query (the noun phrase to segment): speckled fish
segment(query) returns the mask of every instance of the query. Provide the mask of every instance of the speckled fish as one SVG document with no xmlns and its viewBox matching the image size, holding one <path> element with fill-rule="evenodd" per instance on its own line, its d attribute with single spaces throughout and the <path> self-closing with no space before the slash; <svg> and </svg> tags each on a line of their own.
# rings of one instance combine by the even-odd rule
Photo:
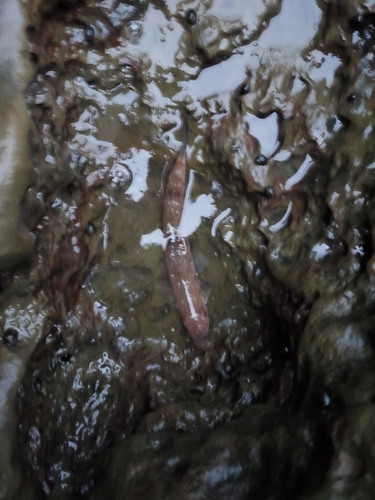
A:
<svg viewBox="0 0 375 500">
<path fill-rule="evenodd" d="M 164 201 L 163 228 L 165 236 L 171 236 L 166 248 L 166 259 L 170 280 L 178 308 L 185 326 L 196 345 L 204 349 L 208 344 L 209 320 L 207 308 L 203 298 L 188 239 L 178 236 L 177 231 L 182 215 L 185 193 L 186 163 L 186 155 L 184 150 L 179 156 L 170 173 L 166 187 Z"/>
</svg>

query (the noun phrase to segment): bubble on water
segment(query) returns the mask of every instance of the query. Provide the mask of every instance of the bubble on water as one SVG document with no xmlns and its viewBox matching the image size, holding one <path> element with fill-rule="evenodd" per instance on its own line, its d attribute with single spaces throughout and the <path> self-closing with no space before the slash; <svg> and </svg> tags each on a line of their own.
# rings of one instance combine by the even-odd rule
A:
<svg viewBox="0 0 375 500">
<path fill-rule="evenodd" d="M 347 98 L 347 102 L 351 103 L 357 100 L 358 98 L 358 94 L 356 93 L 352 93 L 350 94 L 349 94 Z"/>
<path fill-rule="evenodd" d="M 88 368 L 87 373 L 94 373 L 98 371 L 105 376 L 109 382 L 113 374 L 117 375 L 121 369 L 120 365 L 115 362 L 114 360 L 109 357 L 108 353 L 104 351 L 99 359 L 90 363 Z"/>
<path fill-rule="evenodd" d="M 250 85 L 247 83 L 243 84 L 240 88 L 240 92 L 239 90 L 240 95 L 245 95 L 249 93 L 250 91 Z"/>
<path fill-rule="evenodd" d="M 135 44 L 141 37 L 143 33 L 143 29 L 142 25 L 140 21 L 131 21 L 128 25 L 128 32 L 129 42 Z"/>
<path fill-rule="evenodd" d="M 5 344 L 9 347 L 14 347 L 18 342 L 18 337 L 19 333 L 17 329 L 12 327 L 10 327 L 5 329 L 3 336 L 3 340 Z"/>
<path fill-rule="evenodd" d="M 255 163 L 262 166 L 266 165 L 268 160 L 267 160 L 266 156 L 262 155 L 258 155 L 255 160 Z"/>
<path fill-rule="evenodd" d="M 125 353 L 131 344 L 131 341 L 125 337 L 123 336 L 119 336 L 117 339 L 117 345 L 120 351 Z"/>
<path fill-rule="evenodd" d="M 63 363 L 67 363 L 72 357 L 72 355 L 66 352 L 67 353 L 62 354 L 60 357 L 60 361 Z"/>
<path fill-rule="evenodd" d="M 32 426 L 29 431 L 29 444 L 30 448 L 35 452 L 40 445 L 41 443 L 41 438 L 39 430 L 34 426 Z"/>
<path fill-rule="evenodd" d="M 195 10 L 191 9 L 190 8 L 187 12 L 186 11 L 185 18 L 188 24 L 193 25 L 195 25 L 197 22 L 198 16 L 197 18 L 197 13 Z"/>
<path fill-rule="evenodd" d="M 116 338 L 117 337 L 121 336 L 125 331 L 126 329 L 122 318 L 120 317 L 113 317 L 111 316 L 108 321 L 113 327 Z"/>
<path fill-rule="evenodd" d="M 325 392 L 323 395 L 323 406 L 326 407 L 330 406 L 331 404 L 331 399 L 329 395 Z"/>
<path fill-rule="evenodd" d="M 268 198 L 272 198 L 275 194 L 274 190 L 271 186 L 267 186 L 264 188 L 264 192 Z"/>
<path fill-rule="evenodd" d="M 33 388 L 36 394 L 37 393 L 41 393 L 43 387 L 41 379 L 37 378 L 35 378 L 33 382 Z"/>
<path fill-rule="evenodd" d="M 132 179 L 132 175 L 128 168 L 120 163 L 116 163 L 111 169 L 109 175 L 111 179 L 111 185 L 112 189 L 126 189 L 130 186 Z"/>
<path fill-rule="evenodd" d="M 93 223 L 89 223 L 86 225 L 85 232 L 90 235 L 91 235 L 95 234 L 96 230 L 95 225 Z"/>
<path fill-rule="evenodd" d="M 96 31 L 94 27 L 90 25 L 86 27 L 85 33 L 85 37 L 87 41 L 87 42 L 91 42 L 95 39 L 96 33 Z"/>
</svg>

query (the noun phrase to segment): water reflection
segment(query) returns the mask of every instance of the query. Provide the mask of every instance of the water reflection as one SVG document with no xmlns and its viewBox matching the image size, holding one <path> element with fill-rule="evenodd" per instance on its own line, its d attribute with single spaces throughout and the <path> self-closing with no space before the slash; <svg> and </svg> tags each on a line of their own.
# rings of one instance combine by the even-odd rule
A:
<svg viewBox="0 0 375 500">
<path fill-rule="evenodd" d="M 322 14 L 321 10 L 316 2 L 301 2 L 298 0 L 283 0 L 280 13 L 271 20 L 268 28 L 259 38 L 258 43 L 261 48 L 271 48 L 283 53 L 282 57 L 285 57 L 285 52 L 291 51 L 291 57 L 293 52 L 298 52 L 309 44 L 315 36 L 318 29 Z"/>
<path fill-rule="evenodd" d="M 266 158 L 271 157 L 279 146 L 278 138 L 279 136 L 279 121 L 277 113 L 271 113 L 268 117 L 261 119 L 250 113 L 247 113 L 244 117 L 244 121 L 248 124 L 250 133 L 260 142 L 260 151 Z"/>
<path fill-rule="evenodd" d="M 136 150 L 135 148 L 131 148 L 131 159 L 126 160 L 126 164 L 131 172 L 132 176 L 132 180 L 131 184 L 125 193 L 132 201 L 138 202 L 144 195 L 147 189 L 147 178 L 149 169 L 148 166 L 148 162 L 151 155 L 150 151 L 142 150 Z"/>
<path fill-rule="evenodd" d="M 302 478 L 313 475 L 316 486 L 327 463 L 315 467 L 314 457 L 341 453 L 340 437 L 331 438 L 330 424 L 336 418 L 329 408 L 353 408 L 353 401 L 372 402 L 368 380 L 358 392 L 350 389 L 360 384 L 364 365 L 372 382 L 371 330 L 366 322 L 373 309 L 372 202 L 372 55 L 366 52 L 373 35 L 364 29 L 359 7 L 351 6 L 355 20 L 329 18 L 335 7 L 323 2 L 290 0 L 186 2 L 180 1 L 124 3 L 108 0 L 83 5 L 67 4 L 59 11 L 44 4 L 40 22 L 28 33 L 35 73 L 26 96 L 35 129 L 31 146 L 38 180 L 25 195 L 26 180 L 14 197 L 17 211 L 23 194 L 26 208 L 22 213 L 36 229 L 38 247 L 26 267 L 4 274 L 3 328 L 1 398 L 5 409 L 32 353 L 19 393 L 22 452 L 45 493 L 64 499 L 87 493 L 100 473 L 118 475 L 104 486 L 117 487 L 131 499 L 142 497 L 167 483 L 173 489 L 159 494 L 164 498 L 186 498 L 191 484 L 197 485 L 197 493 L 220 498 L 230 475 L 233 498 L 266 490 L 270 498 L 281 490 L 294 499 Z M 165 246 L 175 236 L 188 238 L 210 315 L 210 351 L 200 354 L 190 340 L 175 304 L 165 262 Z M 164 206 L 162 183 L 164 167 L 182 151 L 185 140 L 189 172 L 181 219 L 167 239 L 161 229 Z M 10 149 L 17 150 L 17 124 L 9 120 L 2 159 L 11 165 Z M 101 471 L 115 440 L 123 458 Z M 294 405 L 296 379 L 305 404 L 319 410 L 299 412 L 300 399 Z M 269 460 L 288 464 L 288 484 L 278 464 L 269 480 Z M 338 475 L 334 459 L 325 484 Z M 357 433 L 348 431 L 344 445 L 363 428 L 358 424 Z M 186 138 L 182 131 L 185 121 L 190 129 Z M 340 435 L 345 433 L 345 419 L 340 422 Z M 22 233 L 18 215 L 13 226 Z M 328 448 L 321 444 L 322 435 L 329 440 Z M 285 405 L 291 413 L 279 417 Z M 264 482 L 252 487 L 253 478 Z M 236 425 L 244 413 L 243 427 Z M 203 467 L 199 454 L 204 449 Z"/>
<path fill-rule="evenodd" d="M 301 182 L 308 173 L 314 162 L 313 161 L 310 155 L 306 155 L 306 157 L 303 162 L 295 173 L 287 180 L 285 184 L 285 188 L 286 190 L 290 190 L 293 186 Z"/>
</svg>

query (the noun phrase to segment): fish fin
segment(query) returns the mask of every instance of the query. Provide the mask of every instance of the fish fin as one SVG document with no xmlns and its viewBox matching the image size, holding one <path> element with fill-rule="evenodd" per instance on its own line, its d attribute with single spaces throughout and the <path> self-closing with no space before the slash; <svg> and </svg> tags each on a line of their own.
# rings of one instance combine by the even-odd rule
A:
<svg viewBox="0 0 375 500">
<path fill-rule="evenodd" d="M 213 289 L 214 285 L 210 282 L 203 280 L 199 279 L 201 291 L 205 304 L 207 304 L 208 303 L 209 297 Z"/>
<path fill-rule="evenodd" d="M 207 267 L 209 260 L 208 258 L 197 246 L 190 243 L 192 255 L 196 271 L 198 275 Z"/>
</svg>

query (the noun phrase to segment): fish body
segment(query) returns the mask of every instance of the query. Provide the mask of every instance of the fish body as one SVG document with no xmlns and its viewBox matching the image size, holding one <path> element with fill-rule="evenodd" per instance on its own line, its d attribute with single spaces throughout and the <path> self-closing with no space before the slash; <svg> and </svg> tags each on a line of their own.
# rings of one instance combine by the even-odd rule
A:
<svg viewBox="0 0 375 500">
<path fill-rule="evenodd" d="M 170 173 L 166 187 L 164 201 L 163 228 L 165 235 L 169 240 L 166 249 L 166 261 L 169 275 L 177 306 L 185 326 L 196 345 L 204 349 L 208 346 L 209 319 L 207 307 L 203 298 L 188 239 L 178 236 L 177 230 L 180 223 L 184 204 L 186 171 L 186 156 L 184 151 L 179 156 Z"/>
<path fill-rule="evenodd" d="M 186 155 L 184 151 L 179 156 L 174 165 L 169 175 L 165 190 L 164 203 L 163 226 L 164 232 L 167 234 L 178 228 L 181 218 L 184 204 L 185 192 L 186 166 Z"/>
</svg>

